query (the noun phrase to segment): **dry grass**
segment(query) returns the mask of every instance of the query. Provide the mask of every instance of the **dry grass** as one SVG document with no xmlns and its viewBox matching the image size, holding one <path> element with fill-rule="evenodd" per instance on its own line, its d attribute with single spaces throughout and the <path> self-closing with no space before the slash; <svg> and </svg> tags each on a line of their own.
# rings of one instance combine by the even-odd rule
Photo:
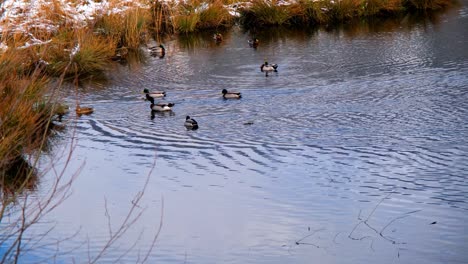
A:
<svg viewBox="0 0 468 264">
<path fill-rule="evenodd" d="M 270 1 L 266 0 L 254 0 L 251 6 L 241 10 L 241 22 L 246 28 L 261 27 L 276 25 L 295 25 L 300 27 L 306 25 L 322 25 L 332 23 L 345 22 L 359 17 L 385 16 L 402 14 L 411 10 L 422 10 L 429 11 L 442 9 L 451 5 L 453 0 L 342 0 L 338 1 L 324 0 L 320 1 L 304 0 L 299 0 L 289 5 L 279 6 L 275 0 Z"/>
<path fill-rule="evenodd" d="M 53 38 L 51 43 L 47 45 L 44 59 L 49 63 L 47 67 L 47 72 L 54 76 L 58 76 L 63 75 L 77 77 L 101 72 L 107 69 L 109 63 L 109 59 L 115 52 L 116 48 L 115 43 L 111 37 L 97 35 L 87 29 L 73 31 L 67 30 L 62 31 Z"/>
<path fill-rule="evenodd" d="M 43 136 L 45 132 L 49 130 L 49 121 L 53 112 L 50 102 L 46 102 L 42 99 L 45 93 L 48 82 L 48 78 L 41 74 L 40 66 L 31 72 L 20 70 L 13 70 L 18 68 L 16 63 L 20 63 L 21 59 L 26 59 L 26 56 L 20 54 L 7 52 L 0 55 L 0 63 L 3 67 L 0 73 L 0 94 L 2 105 L 0 109 L 0 137 L 3 141 L 0 145 L 0 168 L 4 168 L 18 160 L 25 153 L 30 153 L 43 145 Z"/>
<path fill-rule="evenodd" d="M 429 11 L 440 10 L 450 6 L 454 4 L 454 1 L 448 0 L 407 0 L 407 6 L 411 9 L 413 9 L 425 11 Z"/>
<path fill-rule="evenodd" d="M 148 29 L 147 28 L 151 20 L 151 15 L 150 10 L 139 8 L 132 8 L 121 14 L 108 14 L 101 17 L 92 26 L 97 34 L 104 36 L 113 43 L 114 46 L 119 47 L 126 47 L 130 49 L 137 49 L 146 39 Z"/>
<path fill-rule="evenodd" d="M 290 8 L 283 6 L 278 6 L 275 0 L 271 1 L 263 0 L 254 0 L 250 8 L 244 9 L 241 10 L 241 13 L 243 24 L 249 26 L 259 27 L 271 25 L 284 25 L 289 23 L 289 19 L 293 17 L 290 12 Z"/>
<path fill-rule="evenodd" d="M 155 1 L 151 0 L 151 10 L 150 8 L 151 15 L 151 19 L 150 28 L 158 35 L 165 33 L 173 34 L 176 30 L 175 24 L 173 20 L 173 11 L 176 8 L 166 3 L 164 3 L 159 1 Z"/>
<path fill-rule="evenodd" d="M 212 3 L 208 5 L 208 7 L 200 12 L 200 18 L 199 22 L 197 26 L 199 29 L 212 28 L 227 27 L 231 25 L 233 21 L 233 19 L 221 1 L 216 0 Z"/>
</svg>

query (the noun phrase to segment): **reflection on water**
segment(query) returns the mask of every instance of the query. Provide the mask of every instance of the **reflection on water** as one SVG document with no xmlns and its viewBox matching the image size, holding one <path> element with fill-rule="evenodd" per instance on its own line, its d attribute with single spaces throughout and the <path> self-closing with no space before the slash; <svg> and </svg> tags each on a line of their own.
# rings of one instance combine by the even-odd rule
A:
<svg viewBox="0 0 468 264">
<path fill-rule="evenodd" d="M 89 237 L 93 247 L 76 249 L 72 255 L 79 259 L 95 252 L 108 236 L 102 201 L 105 197 L 112 215 L 117 218 L 123 217 L 132 194 L 140 189 L 156 155 L 156 165 L 145 203 L 148 212 L 139 225 L 153 231 L 160 216 L 161 196 L 165 200 L 164 227 L 151 259 L 158 262 L 239 263 L 385 263 L 402 262 L 421 263 L 462 262 L 467 259 L 466 248 L 468 143 L 465 136 L 468 131 L 468 55 L 467 51 L 468 35 L 463 34 L 467 20 L 466 8 L 442 16 L 439 24 L 412 23 L 407 17 L 374 26 L 355 24 L 350 29 L 304 32 L 276 30 L 254 33 L 260 41 L 258 49 L 249 48 L 248 41 L 253 34 L 236 29 L 225 33 L 223 42 L 217 46 L 210 31 L 200 35 L 166 40 L 166 56 L 162 59 L 149 56 L 140 65 L 117 67 L 103 89 L 91 84 L 80 89 L 83 103 L 93 104 L 95 114 L 77 119 L 78 145 L 74 157 L 76 164 L 87 163 L 74 186 L 74 195 L 69 199 L 67 208 L 59 208 L 53 217 L 59 220 L 57 237 L 68 236 L 80 226 Z M 167 91 L 166 100 L 176 103 L 172 112 L 152 114 L 141 92 L 142 88 Z M 278 72 L 266 78 L 259 68 L 265 59 L 279 65 Z M 145 250 L 150 246 L 151 238 L 136 231 L 127 236 L 138 240 L 138 249 Z M 220 90 L 224 89 L 242 91 L 243 98 L 239 100 L 223 100 Z M 187 130 L 183 125 L 187 114 L 199 121 L 199 130 Z M 120 250 L 114 250 L 105 257 L 111 260 L 118 258 Z M 127 259 L 135 259 L 136 254 L 130 253 Z M 70 250 L 75 245 L 63 245 Z M 123 242 L 122 248 L 132 247 Z"/>
<path fill-rule="evenodd" d="M 12 161 L 12 163 L 8 169 L 9 170 L 0 170 L 0 185 L 1 189 L 0 193 L 0 197 L 2 197 L 2 201 L 6 201 L 10 196 L 20 195 L 19 194 L 25 191 L 32 191 L 36 189 L 38 180 L 37 170 L 30 165 L 29 162 L 22 158 Z"/>
</svg>

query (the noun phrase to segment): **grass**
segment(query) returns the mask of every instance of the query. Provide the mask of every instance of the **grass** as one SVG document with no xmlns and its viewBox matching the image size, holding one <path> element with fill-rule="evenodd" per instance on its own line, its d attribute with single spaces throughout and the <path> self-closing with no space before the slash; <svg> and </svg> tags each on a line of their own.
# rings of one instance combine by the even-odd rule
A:
<svg viewBox="0 0 468 264">
<path fill-rule="evenodd" d="M 53 38 L 51 43 L 44 48 L 44 60 L 48 62 L 46 69 L 51 76 L 59 76 L 63 74 L 69 77 L 74 77 L 85 76 L 96 73 L 105 71 L 109 63 L 109 58 L 114 54 L 116 49 L 114 41 L 109 37 L 96 35 L 87 29 L 81 30 L 65 30 Z"/>
<path fill-rule="evenodd" d="M 232 17 L 224 6 L 222 2 L 218 0 L 208 5 L 208 7 L 200 12 L 200 17 L 198 25 L 197 23 L 197 28 L 201 29 L 216 28 L 225 28 L 231 26 L 233 22 L 233 18 Z"/>
<path fill-rule="evenodd" d="M 292 16 L 291 9 L 286 7 L 277 5 L 275 0 L 271 1 L 263 0 L 254 0 L 250 8 L 244 9 L 241 10 L 242 22 L 244 25 L 258 27 L 274 25 L 282 25 L 289 24 L 289 20 Z"/>
<path fill-rule="evenodd" d="M 355 18 L 364 17 L 399 15 L 415 11 L 429 11 L 440 10 L 450 6 L 454 3 L 453 0 L 342 0 L 338 1 L 324 0 L 317 1 L 307 0 L 299 0 L 288 5 L 280 5 L 274 0 L 270 1 L 264 0 L 254 0 L 251 6 L 245 7 L 241 9 L 241 22 L 246 28 L 250 28 L 283 25 L 291 25 L 301 27 L 305 25 L 326 25 L 332 23 L 339 23 L 346 22 Z"/>
<path fill-rule="evenodd" d="M 47 91 L 47 87 L 49 79 L 43 75 L 38 66 L 33 72 L 21 71 L 8 71 L 8 69 L 16 68 L 14 64 L 19 62 L 22 58 L 13 52 L 11 53 L 4 53 L 0 55 L 0 64 L 4 66 L 0 72 L 0 91 L 2 106 L 0 109 L 0 137 L 3 141 L 0 145 L 0 168 L 7 168 L 22 158 L 23 154 L 28 153 L 30 154 L 44 146 L 44 135 L 49 132 L 51 127 L 50 120 L 54 110 L 52 101 L 46 101 L 42 99 Z"/>
</svg>

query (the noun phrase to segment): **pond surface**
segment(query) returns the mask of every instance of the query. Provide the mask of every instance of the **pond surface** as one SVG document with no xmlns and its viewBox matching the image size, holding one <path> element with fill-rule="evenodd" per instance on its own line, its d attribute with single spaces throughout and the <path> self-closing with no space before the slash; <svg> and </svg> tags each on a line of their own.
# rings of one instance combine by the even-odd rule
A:
<svg viewBox="0 0 468 264">
<path fill-rule="evenodd" d="M 238 28 L 225 33 L 223 43 L 216 45 L 210 35 L 164 41 L 168 52 L 163 59 L 147 56 L 144 62 L 115 66 L 107 83 L 86 85 L 67 97 L 72 105 L 77 94 L 83 105 L 93 105 L 95 113 L 77 119 L 76 135 L 70 129 L 58 143 L 57 159 L 73 135 L 78 139 L 68 170 L 70 174 L 82 168 L 72 187 L 73 195 L 47 217 L 56 225 L 48 241 L 62 240 L 58 262 L 69 263 L 71 258 L 80 263 L 97 254 L 109 238 L 106 207 L 114 230 L 126 215 L 137 192 L 142 189 L 149 173 L 151 177 L 141 203 L 144 213 L 138 221 L 99 261 L 135 262 L 146 254 L 162 218 L 162 230 L 149 257 L 150 263 L 466 263 L 468 256 L 468 33 L 468 8 L 463 6 L 437 17 L 436 21 L 412 23 L 411 19 L 354 25 L 341 29 L 302 32 L 278 30 L 257 33 L 261 45 L 255 50 L 246 42 L 251 36 Z M 172 113 L 157 114 L 152 118 L 148 102 L 143 100 L 142 88 L 167 91 L 166 100 L 176 104 Z M 23 259 L 34 262 L 51 255 L 57 249 L 54 245 L 39 248 Z M 265 59 L 279 65 L 278 72 L 266 76 L 258 68 Z M 241 100 L 223 100 L 220 93 L 223 88 L 243 92 Z M 186 114 L 198 120 L 200 128 L 192 132 L 183 126 Z M 51 222 L 45 221 L 34 228 L 37 232 L 48 230 Z"/>
</svg>

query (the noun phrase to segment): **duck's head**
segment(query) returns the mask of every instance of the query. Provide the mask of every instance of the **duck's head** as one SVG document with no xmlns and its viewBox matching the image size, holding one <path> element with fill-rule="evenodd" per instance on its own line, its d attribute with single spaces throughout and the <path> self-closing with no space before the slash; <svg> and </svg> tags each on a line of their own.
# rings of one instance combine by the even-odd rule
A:
<svg viewBox="0 0 468 264">
<path fill-rule="evenodd" d="M 189 120 L 190 118 L 191 117 L 187 115 L 186 118 L 186 120 Z"/>
<path fill-rule="evenodd" d="M 146 87 L 143 91 L 143 93 L 148 94 L 149 92 L 149 91 Z"/>
<path fill-rule="evenodd" d="M 163 44 L 160 44 L 159 46 L 164 52 L 165 50 L 165 48 Z"/>
<path fill-rule="evenodd" d="M 229 92 L 225 89 L 223 89 L 222 92 L 223 95 L 228 93 Z"/>
</svg>

